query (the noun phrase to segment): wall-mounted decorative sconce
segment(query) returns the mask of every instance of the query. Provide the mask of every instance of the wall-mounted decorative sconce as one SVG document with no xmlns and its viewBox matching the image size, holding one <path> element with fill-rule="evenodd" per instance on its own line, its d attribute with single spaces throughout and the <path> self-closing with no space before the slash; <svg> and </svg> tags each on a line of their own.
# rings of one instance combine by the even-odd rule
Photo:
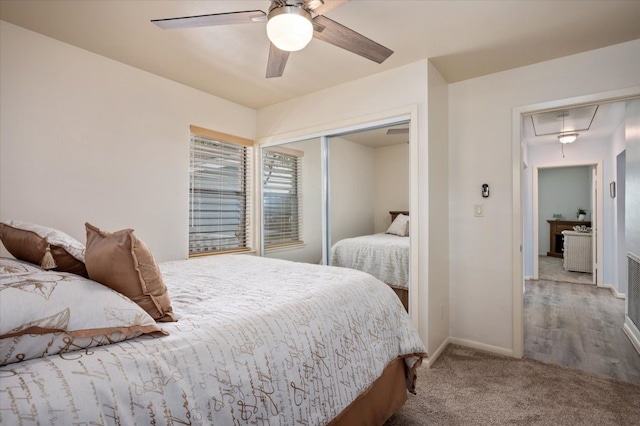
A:
<svg viewBox="0 0 640 426">
<path fill-rule="evenodd" d="M 488 198 L 490 193 L 489 190 L 489 185 L 487 184 L 483 184 L 482 187 L 482 197 L 484 198 Z"/>
</svg>

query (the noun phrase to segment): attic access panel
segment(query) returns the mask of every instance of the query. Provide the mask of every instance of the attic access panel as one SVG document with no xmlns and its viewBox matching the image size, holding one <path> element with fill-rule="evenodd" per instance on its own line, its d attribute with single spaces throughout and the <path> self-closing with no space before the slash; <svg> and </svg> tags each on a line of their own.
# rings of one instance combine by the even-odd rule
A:
<svg viewBox="0 0 640 426">
<path fill-rule="evenodd" d="M 547 112 L 531 115 L 534 132 L 536 136 L 541 136 L 559 134 L 565 132 L 573 132 L 589 130 L 598 109 L 598 105 L 593 105 L 581 107 Z"/>
</svg>

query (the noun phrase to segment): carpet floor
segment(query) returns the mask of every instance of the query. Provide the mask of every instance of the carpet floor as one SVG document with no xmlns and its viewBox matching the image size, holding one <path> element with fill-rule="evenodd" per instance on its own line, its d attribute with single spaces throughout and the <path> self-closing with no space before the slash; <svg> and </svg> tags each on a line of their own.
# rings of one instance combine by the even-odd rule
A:
<svg viewBox="0 0 640 426">
<path fill-rule="evenodd" d="M 566 282 L 574 283 L 595 285 L 593 282 L 593 275 L 590 273 L 585 273 L 569 271 L 566 271 L 563 266 L 563 259 L 559 258 L 544 256 L 539 256 L 539 279 L 542 280 Z"/>
<path fill-rule="evenodd" d="M 640 386 L 612 379 L 593 376 L 579 371 L 526 359 L 516 359 L 492 354 L 455 345 L 449 345 L 431 368 L 420 367 L 418 371 L 417 395 L 410 395 L 405 405 L 386 422 L 384 426 L 441 425 L 498 425 L 507 424 L 530 425 L 640 425 Z"/>
</svg>

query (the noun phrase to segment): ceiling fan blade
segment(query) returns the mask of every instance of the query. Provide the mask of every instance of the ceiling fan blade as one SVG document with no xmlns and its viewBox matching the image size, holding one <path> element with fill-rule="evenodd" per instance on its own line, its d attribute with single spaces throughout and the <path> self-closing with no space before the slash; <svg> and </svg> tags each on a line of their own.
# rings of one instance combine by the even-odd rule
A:
<svg viewBox="0 0 640 426">
<path fill-rule="evenodd" d="M 313 36 L 318 39 L 329 43 L 354 53 L 378 63 L 382 63 L 395 52 L 354 31 L 326 17 L 319 15 L 312 20 L 325 27 L 322 32 L 314 31 Z"/>
<path fill-rule="evenodd" d="M 279 77 L 283 75 L 284 69 L 286 65 L 290 52 L 281 50 L 271 43 L 270 48 L 266 74 L 266 78 L 270 78 Z"/>
<path fill-rule="evenodd" d="M 266 13 L 260 10 L 253 10 L 251 11 L 245 11 L 224 13 L 172 18 L 151 20 L 152 23 L 163 29 L 188 28 L 207 26 L 227 25 L 248 23 L 266 21 Z"/>
<path fill-rule="evenodd" d="M 322 15 L 333 9 L 334 9 L 350 1 L 351 0 L 305 0 L 305 5 L 317 15 Z"/>
</svg>

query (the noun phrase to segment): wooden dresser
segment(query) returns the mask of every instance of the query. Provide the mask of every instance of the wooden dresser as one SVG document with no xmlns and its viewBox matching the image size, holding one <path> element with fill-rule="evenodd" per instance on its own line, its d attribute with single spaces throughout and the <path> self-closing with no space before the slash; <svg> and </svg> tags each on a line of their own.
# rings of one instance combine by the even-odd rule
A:
<svg viewBox="0 0 640 426">
<path fill-rule="evenodd" d="M 547 251 L 547 256 L 562 258 L 563 256 L 563 238 L 562 231 L 568 230 L 572 231 L 574 226 L 579 226 L 583 225 L 591 228 L 591 221 L 576 221 L 554 220 L 547 220 L 550 226 L 550 238 L 549 236 L 550 246 L 548 253 Z"/>
</svg>

